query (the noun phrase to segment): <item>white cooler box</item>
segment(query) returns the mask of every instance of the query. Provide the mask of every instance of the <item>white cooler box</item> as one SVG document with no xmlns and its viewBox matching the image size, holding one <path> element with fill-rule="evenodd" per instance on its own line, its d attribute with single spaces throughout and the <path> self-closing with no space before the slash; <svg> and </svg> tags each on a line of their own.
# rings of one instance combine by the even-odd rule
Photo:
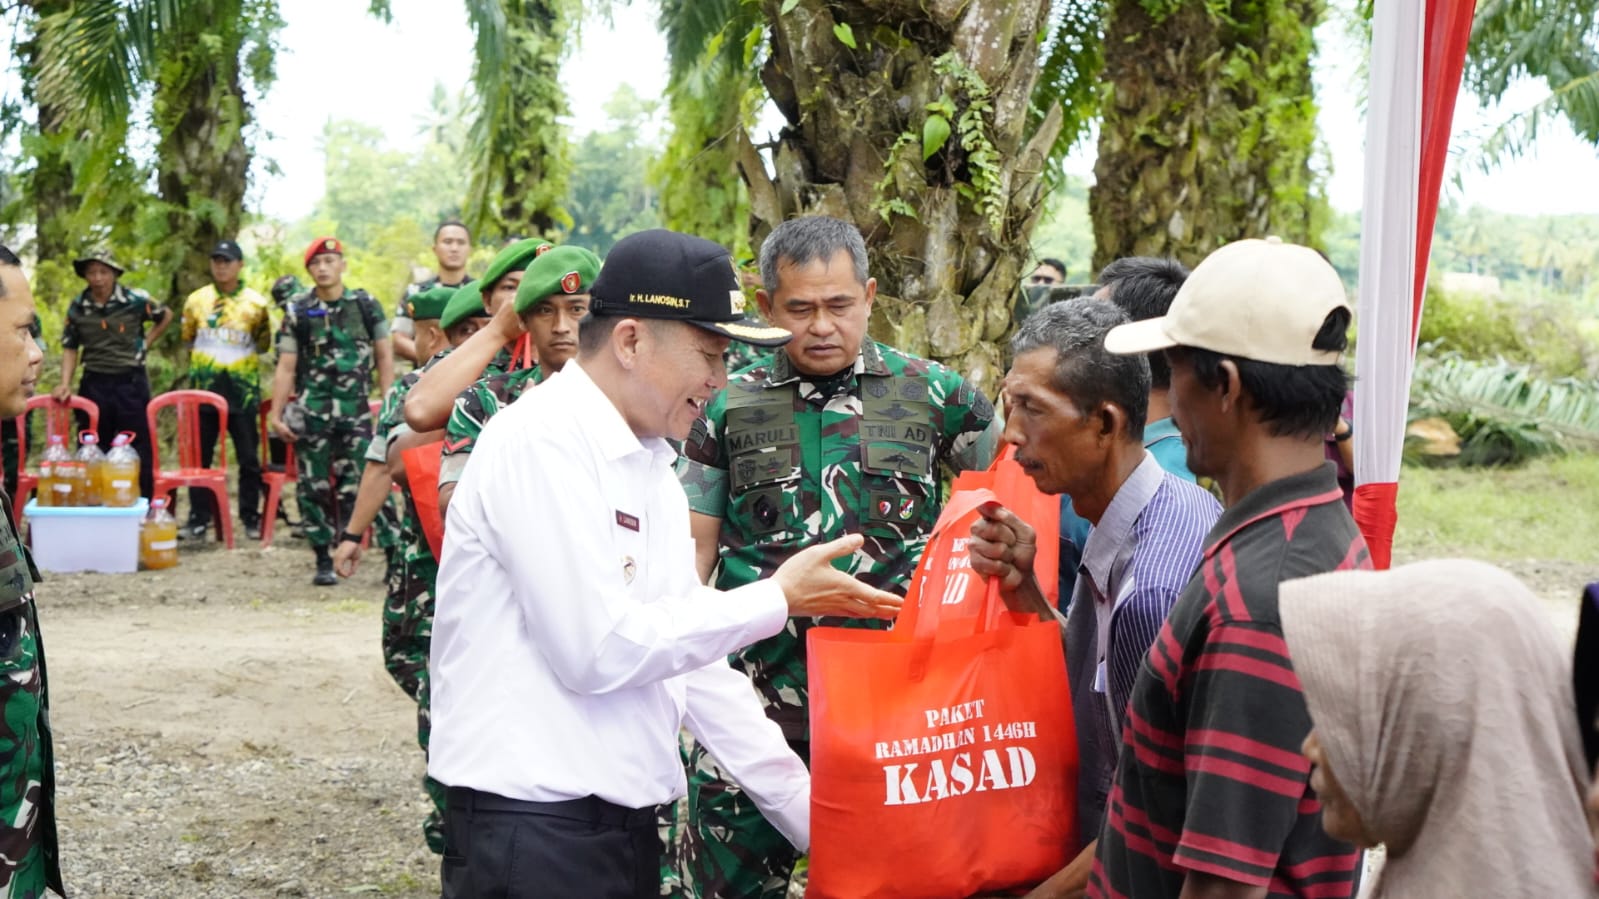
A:
<svg viewBox="0 0 1599 899">
<path fill-rule="evenodd" d="M 30 523 L 32 553 L 36 564 L 43 571 L 61 573 L 84 571 L 119 573 L 137 571 L 141 525 L 148 513 L 148 500 L 141 498 L 131 507 L 42 507 L 32 498 L 24 508 L 24 514 Z"/>
</svg>

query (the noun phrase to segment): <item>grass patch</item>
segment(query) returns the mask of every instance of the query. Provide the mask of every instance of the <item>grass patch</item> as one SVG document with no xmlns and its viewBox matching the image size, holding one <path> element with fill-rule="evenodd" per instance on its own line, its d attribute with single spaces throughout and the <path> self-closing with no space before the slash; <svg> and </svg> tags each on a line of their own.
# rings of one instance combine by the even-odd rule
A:
<svg viewBox="0 0 1599 899">
<path fill-rule="evenodd" d="M 345 598 L 328 603 L 321 607 L 323 611 L 334 613 L 367 613 L 373 611 L 378 605 L 376 601 L 351 598 Z"/>
<path fill-rule="evenodd" d="M 1599 566 L 1599 454 L 1575 454 L 1538 458 L 1517 469 L 1406 467 L 1402 470 L 1397 503 L 1398 521 L 1394 547 L 1411 557 L 1466 556 L 1496 562 L 1531 559 L 1559 559 Z"/>
</svg>

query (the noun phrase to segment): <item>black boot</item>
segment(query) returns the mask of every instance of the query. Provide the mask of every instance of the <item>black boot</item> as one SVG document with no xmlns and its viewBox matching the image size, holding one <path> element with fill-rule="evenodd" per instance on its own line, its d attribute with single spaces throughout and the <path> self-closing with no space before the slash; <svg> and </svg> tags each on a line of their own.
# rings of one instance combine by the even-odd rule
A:
<svg viewBox="0 0 1599 899">
<path fill-rule="evenodd" d="M 317 586 L 331 586 L 337 584 L 337 578 L 334 572 L 333 563 L 328 547 L 324 546 L 314 546 L 316 557 L 316 572 L 311 583 Z"/>
</svg>

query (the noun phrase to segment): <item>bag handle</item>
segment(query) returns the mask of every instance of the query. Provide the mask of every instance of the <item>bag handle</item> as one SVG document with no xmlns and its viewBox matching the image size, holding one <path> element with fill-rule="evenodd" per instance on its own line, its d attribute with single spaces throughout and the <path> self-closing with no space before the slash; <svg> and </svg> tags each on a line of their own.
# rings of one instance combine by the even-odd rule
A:
<svg viewBox="0 0 1599 899">
<path fill-rule="evenodd" d="M 985 503 L 998 501 L 996 495 L 986 487 L 977 489 L 956 491 L 945 506 L 929 534 L 923 554 L 911 578 L 911 592 L 916 594 L 916 603 L 905 603 L 896 621 L 894 631 L 903 640 L 909 640 L 920 629 L 920 603 L 930 592 L 942 601 L 943 588 L 948 578 L 948 557 L 954 536 L 947 533 L 954 524 Z M 933 615 L 933 625 L 936 629 L 938 616 L 936 610 Z M 937 558 L 943 548 L 942 558 Z"/>
</svg>

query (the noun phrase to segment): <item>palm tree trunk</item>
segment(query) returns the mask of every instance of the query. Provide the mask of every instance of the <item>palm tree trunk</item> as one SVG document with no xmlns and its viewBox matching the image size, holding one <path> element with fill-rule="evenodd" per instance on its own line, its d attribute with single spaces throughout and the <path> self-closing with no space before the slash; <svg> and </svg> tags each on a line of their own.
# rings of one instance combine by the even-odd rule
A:
<svg viewBox="0 0 1599 899">
<path fill-rule="evenodd" d="M 1048 0 L 849 0 L 845 2 L 761 0 L 771 33 L 771 53 L 761 77 L 787 124 L 769 147 L 775 175 L 751 140 L 742 139 L 738 165 L 750 189 L 752 246 L 757 246 L 781 220 L 799 213 L 823 213 L 854 222 L 866 236 L 879 289 L 871 334 L 900 348 L 949 363 L 992 392 L 1002 374 L 1000 341 L 1011 328 L 1015 294 L 1042 205 L 1044 158 L 1061 124 L 1058 109 L 1027 134 L 1028 101 L 1039 70 L 1037 38 L 1048 14 Z M 939 123 L 927 124 L 936 115 L 948 128 L 948 139 L 938 140 Z"/>
<path fill-rule="evenodd" d="M 1310 63 L 1314 48 L 1312 29 L 1323 13 L 1324 0 L 1271 0 L 1231 4 L 1224 14 L 1212 14 L 1208 0 L 1113 0 L 1106 25 L 1104 79 L 1108 83 L 1090 209 L 1096 241 L 1095 268 L 1129 255 L 1173 256 L 1192 264 L 1223 243 L 1243 237 L 1275 234 L 1300 243 L 1317 241 L 1326 205 L 1309 164 L 1316 136 Z"/>
<path fill-rule="evenodd" d="M 66 155 L 67 136 L 63 134 L 65 116 L 57 105 L 39 101 L 35 87 L 37 83 L 38 39 L 37 34 L 16 44 L 25 97 L 36 104 L 38 140 L 30 191 L 35 218 L 35 253 L 38 260 L 61 260 L 74 249 L 70 244 L 66 217 L 74 206 L 72 166 Z M 34 21 L 64 11 L 70 4 L 65 0 L 22 0 L 22 5 L 31 9 Z"/>
<path fill-rule="evenodd" d="M 210 249 L 219 239 L 237 239 L 252 153 L 245 136 L 252 109 L 245 96 L 239 67 L 244 35 L 238 25 L 221 14 L 202 27 L 216 42 L 208 45 L 199 41 L 201 27 L 163 37 L 161 62 L 154 97 L 154 118 L 159 137 L 156 149 L 158 191 L 166 207 L 169 232 L 158 262 L 169 274 L 170 299 L 177 302 L 210 280 L 207 264 Z M 223 1 L 218 7 L 237 6 Z"/>
</svg>

